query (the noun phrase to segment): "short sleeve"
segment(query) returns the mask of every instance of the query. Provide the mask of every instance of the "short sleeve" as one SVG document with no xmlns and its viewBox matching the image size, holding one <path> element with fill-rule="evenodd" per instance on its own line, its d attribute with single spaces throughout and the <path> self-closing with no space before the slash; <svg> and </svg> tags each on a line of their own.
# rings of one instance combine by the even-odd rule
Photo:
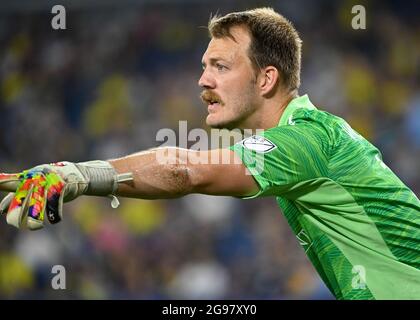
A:
<svg viewBox="0 0 420 320">
<path fill-rule="evenodd" d="M 294 188 L 302 182 L 326 176 L 328 171 L 328 155 L 325 149 L 326 140 L 328 139 L 327 135 L 313 124 L 301 124 L 297 125 L 290 125 L 273 128 L 264 132 L 260 135 L 255 135 L 241 141 L 230 147 L 240 158 L 258 184 L 260 189 L 257 194 L 245 198 L 253 198 L 263 196 L 280 196 Z"/>
</svg>

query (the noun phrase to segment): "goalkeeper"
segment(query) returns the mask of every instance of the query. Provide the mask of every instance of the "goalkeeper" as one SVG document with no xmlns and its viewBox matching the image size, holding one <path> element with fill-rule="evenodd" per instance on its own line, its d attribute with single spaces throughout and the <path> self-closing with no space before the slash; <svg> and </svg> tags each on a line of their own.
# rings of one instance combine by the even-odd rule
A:
<svg viewBox="0 0 420 320">
<path fill-rule="evenodd" d="M 79 163 L 64 162 L 38 166 L 18 174 L 4 174 L 0 177 L 2 189 L 15 190 L 4 198 L 0 205 L 9 223 L 19 228 L 40 229 L 46 219 L 55 224 L 63 218 L 63 203 L 84 195 L 108 196 L 113 198 L 113 205 L 117 206 L 116 196 L 151 199 L 180 197 L 192 193 L 250 198 L 266 196 L 276 197 L 278 203 L 306 253 L 323 280 L 337 299 L 420 299 L 420 202 L 416 196 L 384 163 L 378 150 L 349 126 L 343 119 L 317 109 L 306 95 L 299 96 L 301 56 L 301 41 L 293 25 L 282 16 L 267 7 L 212 18 L 209 22 L 210 42 L 202 58 L 203 72 L 198 84 L 204 89 L 201 96 L 208 109 L 207 124 L 216 128 L 265 129 L 263 134 L 249 137 L 227 149 L 198 151 L 176 148 L 163 148 L 146 151 L 107 161 L 91 161 Z M 230 163 L 211 163 L 211 159 L 232 159 Z M 209 160 L 207 164 L 191 161 L 193 156 Z M 167 159 L 167 164 L 157 160 L 163 153 Z"/>
</svg>

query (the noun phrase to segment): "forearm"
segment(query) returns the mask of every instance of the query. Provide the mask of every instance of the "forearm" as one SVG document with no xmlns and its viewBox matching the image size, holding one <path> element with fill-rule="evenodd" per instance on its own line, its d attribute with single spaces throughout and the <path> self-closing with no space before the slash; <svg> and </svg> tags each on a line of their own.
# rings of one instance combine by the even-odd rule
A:
<svg viewBox="0 0 420 320">
<path fill-rule="evenodd" d="M 124 173 L 131 172 L 133 175 L 133 180 L 128 182 L 120 183 L 117 190 L 116 195 L 127 197 L 148 199 L 171 198 L 175 198 L 185 195 L 194 191 L 194 182 L 192 178 L 192 168 L 188 161 L 188 153 L 195 152 L 190 150 L 177 148 L 160 148 L 137 153 L 109 161 L 118 173 Z M 157 160 L 161 157 L 160 161 Z"/>
</svg>

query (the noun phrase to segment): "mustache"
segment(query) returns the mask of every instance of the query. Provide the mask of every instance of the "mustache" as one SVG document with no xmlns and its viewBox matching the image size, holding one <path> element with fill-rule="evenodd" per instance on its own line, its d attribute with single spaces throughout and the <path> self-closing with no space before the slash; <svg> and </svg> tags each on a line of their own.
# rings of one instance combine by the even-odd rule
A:
<svg viewBox="0 0 420 320">
<path fill-rule="evenodd" d="M 219 103 L 223 105 L 223 104 L 222 100 L 220 96 L 214 92 L 210 90 L 203 90 L 200 95 L 201 100 L 205 103 L 214 102 L 215 102 Z"/>
</svg>

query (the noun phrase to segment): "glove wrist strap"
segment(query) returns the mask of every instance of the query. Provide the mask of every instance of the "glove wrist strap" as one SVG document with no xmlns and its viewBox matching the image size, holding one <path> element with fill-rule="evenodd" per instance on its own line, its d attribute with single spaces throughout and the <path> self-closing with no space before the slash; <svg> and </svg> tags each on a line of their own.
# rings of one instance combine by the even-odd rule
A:
<svg viewBox="0 0 420 320">
<path fill-rule="evenodd" d="M 128 173 L 118 174 L 112 165 L 106 161 L 96 160 L 92 161 L 77 163 L 75 164 L 77 167 L 86 178 L 87 181 L 89 181 L 87 188 L 84 192 L 85 195 L 104 196 L 112 195 L 116 192 L 118 187 L 118 183 L 129 181 L 133 179 L 132 173 Z"/>
</svg>

